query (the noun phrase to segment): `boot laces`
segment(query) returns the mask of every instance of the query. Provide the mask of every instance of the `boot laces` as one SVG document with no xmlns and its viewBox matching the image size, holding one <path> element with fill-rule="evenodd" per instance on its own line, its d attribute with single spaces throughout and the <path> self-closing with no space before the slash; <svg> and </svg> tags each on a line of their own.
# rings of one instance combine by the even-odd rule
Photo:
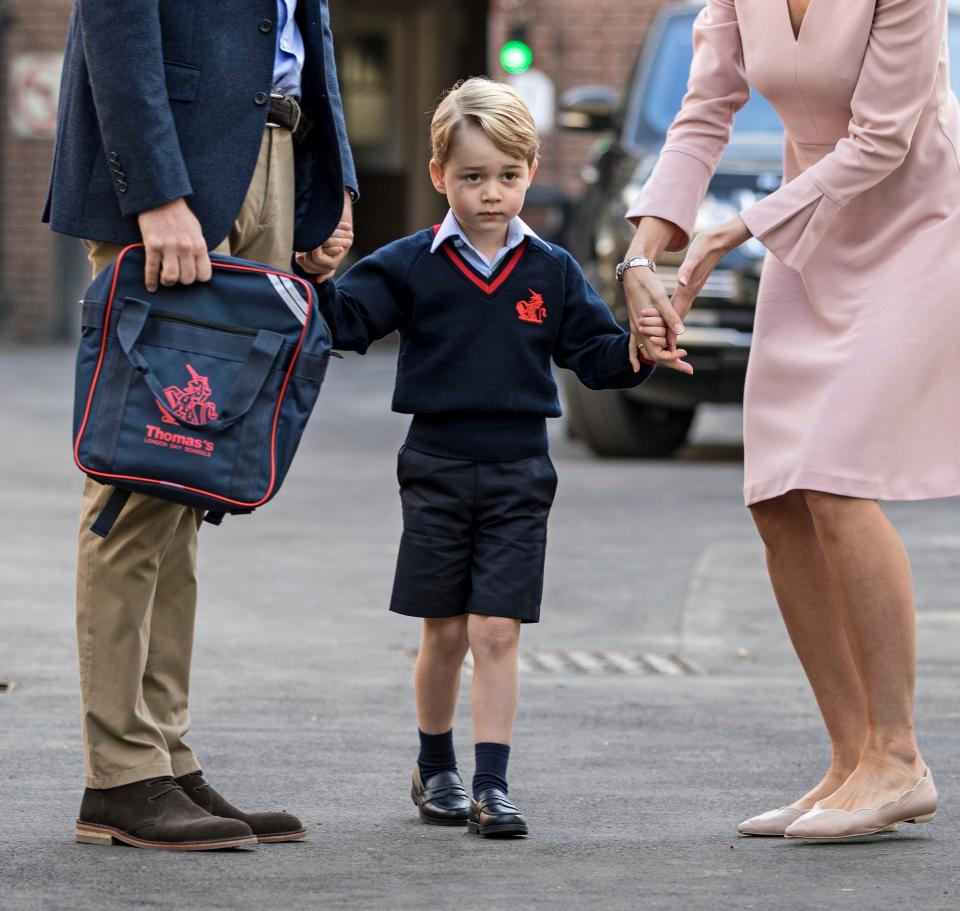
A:
<svg viewBox="0 0 960 911">
<path fill-rule="evenodd" d="M 146 787 L 152 790 L 155 786 L 163 789 L 158 789 L 157 792 L 148 797 L 148 802 L 154 802 L 163 796 L 174 791 L 182 791 L 182 788 L 171 778 L 161 778 L 152 780 L 146 782 Z"/>
</svg>

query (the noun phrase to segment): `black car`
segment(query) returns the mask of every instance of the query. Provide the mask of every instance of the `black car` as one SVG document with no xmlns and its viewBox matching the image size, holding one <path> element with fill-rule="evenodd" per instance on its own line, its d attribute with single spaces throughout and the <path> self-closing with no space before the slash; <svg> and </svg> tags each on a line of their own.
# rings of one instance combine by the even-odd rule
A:
<svg viewBox="0 0 960 911">
<path fill-rule="evenodd" d="M 692 24 L 702 4 L 686 3 L 662 10 L 648 34 L 622 102 L 612 89 L 595 86 L 569 90 L 561 102 L 560 124 L 563 128 L 605 132 L 583 174 L 586 191 L 573 207 L 567 226 L 565 241 L 620 322 L 627 326 L 626 301 L 614 275 L 615 264 L 623 259 L 634 230 L 623 216 L 654 166 L 668 128 L 682 103 L 692 56 Z M 684 443 L 699 402 L 737 403 L 741 400 L 764 247 L 753 238 L 719 263 L 686 321 L 687 330 L 682 339 L 696 373 L 691 377 L 663 368 L 638 390 L 592 392 L 566 376 L 564 381 L 570 430 L 600 456 L 667 456 Z M 781 185 L 783 130 L 779 117 L 763 97 L 755 93 L 736 117 L 733 134 L 699 211 L 695 232 L 718 226 Z M 669 294 L 675 289 L 676 271 L 684 254 L 665 254 L 658 262 L 658 274 Z"/>
</svg>

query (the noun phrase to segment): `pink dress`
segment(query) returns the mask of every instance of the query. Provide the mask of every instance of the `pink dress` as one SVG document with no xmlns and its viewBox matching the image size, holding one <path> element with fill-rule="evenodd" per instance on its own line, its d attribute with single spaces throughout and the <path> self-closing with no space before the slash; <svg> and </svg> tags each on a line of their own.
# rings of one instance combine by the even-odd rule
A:
<svg viewBox="0 0 960 911">
<path fill-rule="evenodd" d="M 904 500 L 960 495 L 960 110 L 950 88 L 946 44 L 946 0 L 811 0 L 798 38 L 794 37 L 786 0 L 710 0 L 696 21 L 689 89 L 655 169 L 627 217 L 656 215 L 677 225 L 669 249 L 683 248 L 736 113 L 753 85 L 775 106 L 785 125 L 784 186 L 740 214 L 750 230 L 768 249 L 760 291 L 744 402 L 745 496 L 748 505 L 800 488 L 862 498 Z"/>
</svg>

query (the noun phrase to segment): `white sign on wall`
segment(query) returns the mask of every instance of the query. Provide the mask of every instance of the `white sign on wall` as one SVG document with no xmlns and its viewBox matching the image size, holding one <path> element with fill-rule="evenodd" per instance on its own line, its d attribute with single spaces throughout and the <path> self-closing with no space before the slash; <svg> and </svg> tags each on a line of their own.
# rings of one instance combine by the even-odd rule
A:
<svg viewBox="0 0 960 911">
<path fill-rule="evenodd" d="M 22 138 L 52 140 L 55 130 L 60 78 L 63 62 L 63 53 L 26 53 L 15 56 L 12 62 L 9 85 L 11 126 L 15 135 Z"/>
<path fill-rule="evenodd" d="M 508 81 L 521 95 L 529 107 L 540 136 L 547 136 L 553 131 L 555 122 L 555 88 L 553 80 L 543 71 L 532 68 L 523 73 L 513 74 L 508 77 Z"/>
</svg>

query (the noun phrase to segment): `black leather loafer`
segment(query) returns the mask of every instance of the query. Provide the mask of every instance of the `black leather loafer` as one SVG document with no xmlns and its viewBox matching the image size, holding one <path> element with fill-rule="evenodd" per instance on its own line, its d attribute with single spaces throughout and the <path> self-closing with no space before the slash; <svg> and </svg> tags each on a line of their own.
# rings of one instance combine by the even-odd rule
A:
<svg viewBox="0 0 960 911">
<path fill-rule="evenodd" d="M 204 780 L 202 771 L 195 771 L 174 780 L 180 786 L 193 803 L 215 816 L 242 821 L 249 826 L 260 843 L 300 841 L 306 837 L 306 832 L 299 818 L 284 812 L 245 812 L 238 809 L 230 803 Z"/>
<path fill-rule="evenodd" d="M 529 833 L 525 819 L 516 806 L 508 800 L 506 793 L 498 788 L 489 788 L 479 793 L 475 799 L 471 801 L 468 824 L 468 831 L 482 836 L 524 837 Z"/>
<path fill-rule="evenodd" d="M 421 781 L 419 767 L 414 768 L 411 795 L 413 802 L 417 807 L 421 821 L 426 824 L 448 826 L 462 826 L 467 824 L 470 810 L 470 801 L 459 774 L 454 771 L 439 772 Z"/>
</svg>

